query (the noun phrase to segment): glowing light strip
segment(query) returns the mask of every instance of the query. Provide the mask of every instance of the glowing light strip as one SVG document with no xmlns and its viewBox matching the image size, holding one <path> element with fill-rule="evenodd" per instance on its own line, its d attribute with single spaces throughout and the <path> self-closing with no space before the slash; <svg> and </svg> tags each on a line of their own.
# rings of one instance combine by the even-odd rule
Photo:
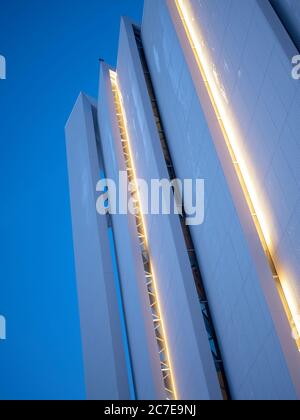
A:
<svg viewBox="0 0 300 420">
<path fill-rule="evenodd" d="M 280 279 L 271 253 L 272 245 L 268 225 L 252 180 L 251 176 L 244 159 L 234 129 L 225 109 L 223 101 L 224 99 L 214 78 L 214 73 L 212 69 L 208 58 L 205 52 L 193 23 L 193 19 L 189 14 L 186 4 L 186 0 L 174 0 L 191 47 L 198 65 L 200 72 L 223 134 L 224 139 L 241 186 L 263 248 L 265 253 L 281 300 L 299 351 L 300 351 L 300 321 L 296 303 L 287 279 Z"/>
<path fill-rule="evenodd" d="M 178 400 L 177 395 L 169 351 L 161 309 L 157 285 L 149 254 L 148 242 L 143 214 L 141 210 L 141 201 L 137 181 L 136 173 L 134 165 L 133 158 L 126 122 L 125 111 L 123 107 L 122 96 L 118 85 L 116 72 L 110 71 L 110 76 L 115 104 L 116 109 L 116 113 L 120 131 L 123 151 L 127 169 L 127 173 L 128 179 L 131 184 L 131 194 L 135 208 L 135 217 L 144 266 L 146 283 L 149 299 L 150 307 L 152 315 L 153 325 L 157 343 L 160 362 L 161 372 L 167 399 Z"/>
</svg>

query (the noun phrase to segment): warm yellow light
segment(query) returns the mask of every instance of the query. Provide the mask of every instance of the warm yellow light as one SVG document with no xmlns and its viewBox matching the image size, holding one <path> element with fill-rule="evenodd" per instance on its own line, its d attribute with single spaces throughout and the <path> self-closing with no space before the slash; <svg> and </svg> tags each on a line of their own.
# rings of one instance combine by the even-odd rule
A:
<svg viewBox="0 0 300 420">
<path fill-rule="evenodd" d="M 298 349 L 300 352 L 300 347 L 299 343 L 300 339 L 299 333 L 300 329 L 300 324 L 299 305 L 298 301 L 295 298 L 295 294 L 291 287 L 291 286 L 285 277 L 281 276 L 281 283 L 284 294 L 288 305 L 292 316 L 292 320 L 291 318 L 290 323 L 292 326 L 292 331 L 293 337 L 296 341 L 298 344 Z"/>
<path fill-rule="evenodd" d="M 155 330 L 158 322 L 161 328 L 161 337 L 158 339 L 163 342 L 164 353 L 166 357 L 167 362 L 161 364 L 162 375 L 165 381 L 168 375 L 170 378 L 170 388 L 167 387 L 165 382 L 165 389 L 168 393 L 173 395 L 174 400 L 177 400 L 178 398 L 173 371 L 168 343 L 161 305 L 159 297 L 159 293 L 155 274 L 152 262 L 150 260 L 150 272 L 146 274 L 146 278 L 151 278 L 154 291 L 154 297 L 155 305 L 157 305 L 157 316 L 153 320 Z M 127 124 L 126 115 L 123 103 L 122 94 L 118 84 L 116 72 L 110 71 L 110 75 L 112 86 L 116 90 L 118 98 L 118 103 L 121 110 L 121 116 L 124 127 L 126 141 L 126 145 L 128 148 L 129 155 L 128 162 L 129 162 L 127 171 L 132 175 L 135 193 L 137 197 L 136 201 L 136 205 L 138 209 L 138 213 L 141 219 L 140 227 L 143 246 L 149 255 L 149 253 L 146 226 L 143 213 L 141 210 L 141 199 L 139 189 L 137 183 L 137 179 L 131 144 Z M 165 374 L 168 370 L 169 375 Z"/>
<path fill-rule="evenodd" d="M 194 26 L 194 19 L 190 13 L 187 0 L 175 0 L 176 7 L 180 16 L 204 82 L 224 137 L 229 152 L 242 188 L 243 192 L 253 219 L 262 245 L 268 260 L 272 274 L 274 279 L 294 336 L 300 352 L 300 324 L 298 308 L 295 302 L 294 294 L 291 289 L 287 280 L 283 280 L 279 278 L 272 254 L 272 244 L 269 226 L 252 178 L 244 157 L 241 148 L 235 128 L 226 110 L 226 99 L 223 92 L 218 83 L 218 77 L 216 77 L 216 72 L 205 50 L 205 45 L 199 32 L 199 28 Z"/>
</svg>

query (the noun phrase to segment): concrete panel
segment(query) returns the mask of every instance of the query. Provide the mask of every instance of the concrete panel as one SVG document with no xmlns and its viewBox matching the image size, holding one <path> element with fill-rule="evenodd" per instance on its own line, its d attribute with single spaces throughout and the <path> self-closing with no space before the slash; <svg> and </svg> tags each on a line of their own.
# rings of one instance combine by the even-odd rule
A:
<svg viewBox="0 0 300 420">
<path fill-rule="evenodd" d="M 112 216 L 113 227 L 115 238 L 119 269 L 120 273 L 130 348 L 132 360 L 137 398 L 141 400 L 161 399 L 165 398 L 158 354 L 146 286 L 146 281 L 137 234 L 137 230 L 134 217 L 130 215 L 118 215 Z M 109 72 L 110 68 L 103 63 L 101 67 L 99 95 L 99 110 L 98 115 L 101 134 L 101 144 L 105 165 L 106 177 L 115 181 L 119 186 L 119 171 L 126 171 L 119 129 L 117 123 Z"/>
<path fill-rule="evenodd" d="M 99 217 L 96 212 L 96 184 L 99 178 L 101 168 L 96 143 L 96 130 L 94 116 L 95 106 L 85 95 L 80 94 L 66 127 L 67 150 L 70 186 L 76 270 L 84 359 L 84 366 L 87 398 L 93 400 L 108 400 L 130 399 L 126 364 L 122 338 L 120 316 L 117 299 L 112 261 L 110 250 L 106 217 Z"/>
<path fill-rule="evenodd" d="M 177 391 L 180 399 L 221 399 L 220 389 L 210 349 L 186 247 L 178 215 L 145 215 L 145 220 L 147 227 L 149 247 L 155 272 L 171 357 Z M 152 179 L 168 179 L 168 174 L 145 80 L 131 22 L 126 19 L 122 20 L 117 70 L 122 93 L 137 176 L 150 184 Z M 181 91 L 182 102 L 185 103 L 185 96 L 189 97 L 183 118 L 187 118 L 193 97 L 192 84 L 187 91 L 184 84 L 177 86 Z"/>
</svg>

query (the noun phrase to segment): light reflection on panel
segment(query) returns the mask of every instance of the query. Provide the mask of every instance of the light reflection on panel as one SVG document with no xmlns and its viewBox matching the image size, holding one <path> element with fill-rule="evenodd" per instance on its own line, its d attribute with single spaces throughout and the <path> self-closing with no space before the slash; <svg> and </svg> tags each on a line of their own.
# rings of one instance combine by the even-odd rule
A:
<svg viewBox="0 0 300 420">
<path fill-rule="evenodd" d="M 259 198 L 250 172 L 241 148 L 239 142 L 235 127 L 226 110 L 226 99 L 218 81 L 218 76 L 216 70 L 212 65 L 210 59 L 205 50 L 205 44 L 198 27 L 194 24 L 195 20 L 191 12 L 188 0 L 175 0 L 176 6 L 199 68 L 222 132 L 237 175 L 250 211 L 259 237 L 265 253 L 285 311 L 299 351 L 300 351 L 300 318 L 298 312 L 298 304 L 289 282 L 283 275 L 279 276 L 278 272 L 283 273 L 282 267 L 276 267 L 274 262 L 272 238 L 270 234 L 269 221 L 266 216 L 266 212 Z"/>
<path fill-rule="evenodd" d="M 117 120 L 119 126 L 122 145 L 127 171 L 128 180 L 131 187 L 131 196 L 135 211 L 135 216 L 137 231 L 142 257 L 145 274 L 145 278 L 149 300 L 149 304 L 152 316 L 153 324 L 160 361 L 161 372 L 167 400 L 174 400 L 178 399 L 175 384 L 165 329 L 160 305 L 158 289 L 157 288 L 153 266 L 149 254 L 148 243 L 143 215 L 141 208 L 141 202 L 138 189 L 136 175 L 129 138 L 127 130 L 126 118 L 122 102 L 122 96 L 118 85 L 116 73 L 110 71 L 110 75 L 116 111 Z"/>
</svg>

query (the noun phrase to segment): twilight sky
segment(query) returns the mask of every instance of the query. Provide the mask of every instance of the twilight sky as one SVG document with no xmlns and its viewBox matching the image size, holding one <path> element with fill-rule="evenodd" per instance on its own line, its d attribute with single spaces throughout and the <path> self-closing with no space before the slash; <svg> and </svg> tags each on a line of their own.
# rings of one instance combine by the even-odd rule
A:
<svg viewBox="0 0 300 420">
<path fill-rule="evenodd" d="M 13 0 L 2 2 L 0 12 L 0 55 L 5 55 L 7 62 L 7 81 L 0 80 L 0 189 L 1 193 L 0 218 L 0 314 L 7 318 L 7 341 L 0 341 L 0 399 L 80 399 L 85 397 L 81 356 L 81 348 L 75 279 L 64 131 L 64 126 L 80 89 L 93 96 L 97 96 L 98 72 L 98 58 L 102 57 L 111 64 L 115 65 L 119 32 L 120 15 L 127 15 L 140 23 L 142 15 L 143 0 Z"/>
</svg>

